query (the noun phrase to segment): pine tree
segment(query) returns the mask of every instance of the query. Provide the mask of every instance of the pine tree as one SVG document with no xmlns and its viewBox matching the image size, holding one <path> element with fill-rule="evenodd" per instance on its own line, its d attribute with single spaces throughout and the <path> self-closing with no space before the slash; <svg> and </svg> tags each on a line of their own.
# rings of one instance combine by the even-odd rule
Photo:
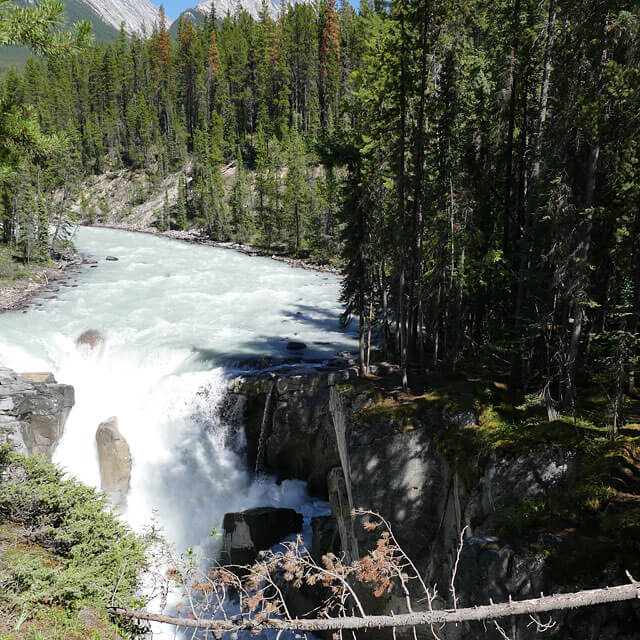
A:
<svg viewBox="0 0 640 640">
<path fill-rule="evenodd" d="M 176 228 L 180 230 L 186 230 L 188 225 L 187 218 L 187 206 L 185 188 L 185 181 L 184 174 L 180 173 L 178 181 L 177 194 L 176 217 Z"/>
<path fill-rule="evenodd" d="M 231 222 L 234 240 L 242 244 L 250 243 L 255 232 L 255 227 L 252 215 L 250 209 L 250 193 L 247 181 L 246 171 L 243 165 L 242 154 L 239 152 L 236 167 L 236 174 L 229 201 L 230 208 Z"/>
<path fill-rule="evenodd" d="M 290 246 L 294 247 L 296 255 L 300 255 L 305 242 L 308 223 L 311 194 L 309 185 L 306 179 L 306 160 L 302 140 L 298 132 L 294 131 L 291 136 L 287 158 L 287 171 L 284 190 L 284 206 L 289 232 L 288 242 Z"/>
</svg>

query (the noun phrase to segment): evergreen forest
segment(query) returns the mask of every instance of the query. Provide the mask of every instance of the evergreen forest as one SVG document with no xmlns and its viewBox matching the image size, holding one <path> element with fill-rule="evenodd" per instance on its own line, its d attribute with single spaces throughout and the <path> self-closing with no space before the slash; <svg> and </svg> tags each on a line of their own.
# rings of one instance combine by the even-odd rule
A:
<svg viewBox="0 0 640 640">
<path fill-rule="evenodd" d="M 344 322 L 360 326 L 360 365 L 365 373 L 373 357 L 398 362 L 406 384 L 413 368 L 455 371 L 470 365 L 499 372 L 514 399 L 537 398 L 552 420 L 557 411 L 574 412 L 584 390 L 595 388 L 606 398 L 611 435 L 625 422 L 625 402 L 636 381 L 640 343 L 640 18 L 637 5 L 619 0 L 363 0 L 356 11 L 347 1 L 321 0 L 283 6 L 275 20 L 265 6 L 257 20 L 242 10 L 196 22 L 180 21 L 174 39 L 163 15 L 150 33 L 121 34 L 114 42 L 88 44 L 82 24 L 61 46 L 65 55 L 38 49 L 22 70 L 9 69 L 0 79 L 0 234 L 11 261 L 45 262 L 63 249 L 69 220 L 66 204 L 87 178 L 123 168 L 144 172 L 158 183 L 173 172 L 179 174 L 177 199 L 157 211 L 157 229 L 198 230 L 211 240 L 251 244 L 273 252 L 338 266 L 343 272 Z M 22 43 L 20 36 L 0 28 L 2 44 Z M 235 167 L 233 184 L 223 185 L 222 168 Z"/>
</svg>

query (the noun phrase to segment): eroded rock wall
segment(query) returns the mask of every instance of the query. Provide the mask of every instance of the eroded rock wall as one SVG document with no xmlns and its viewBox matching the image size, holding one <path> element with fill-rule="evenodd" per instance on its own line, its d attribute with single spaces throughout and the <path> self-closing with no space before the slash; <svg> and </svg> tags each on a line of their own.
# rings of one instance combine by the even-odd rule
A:
<svg viewBox="0 0 640 640">
<path fill-rule="evenodd" d="M 57 384 L 51 374 L 28 374 L 20 375 L 5 367 L 0 366 L 0 441 L 11 442 L 20 453 L 31 455 L 39 455 L 49 462 L 55 447 L 62 436 L 67 418 L 74 404 L 74 389 L 71 385 Z"/>
<path fill-rule="evenodd" d="M 495 535 L 496 514 L 529 499 L 537 499 L 565 485 L 576 467 L 572 451 L 544 444 L 519 454 L 493 451 L 481 463 L 469 460 L 473 473 L 454 465 L 443 441 L 460 429 L 477 423 L 478 416 L 470 409 L 451 410 L 435 404 L 408 416 L 366 410 L 378 401 L 359 392 L 354 368 L 340 372 L 316 372 L 282 377 L 276 381 L 271 409 L 266 421 L 265 455 L 268 469 L 281 478 L 305 479 L 314 494 L 329 497 L 341 548 L 348 558 L 359 558 L 375 545 L 378 536 L 362 528 L 362 517 L 352 515 L 354 508 L 377 512 L 388 520 L 399 542 L 419 568 L 427 584 L 438 586 L 437 607 L 452 606 L 451 577 L 461 539 L 463 543 L 456 580 L 457 599 L 462 606 L 530 597 L 565 589 L 548 578 L 543 555 L 520 555 L 504 540 Z M 640 607 L 633 604 L 560 615 L 552 634 L 560 638 L 640 638 L 633 625 L 640 629 Z M 256 450 L 268 387 L 274 382 L 271 378 L 247 376 L 235 380 L 230 390 L 248 409 L 243 415 L 249 452 Z M 395 594 L 374 598 L 364 590 L 360 595 L 370 614 L 405 611 L 404 599 Z M 500 637 L 499 630 L 461 625 L 438 633 L 442 639 Z M 529 619 L 509 621 L 507 632 L 521 640 L 537 637 Z M 314 541 L 314 554 L 322 553 L 319 542 Z M 380 636 L 391 638 L 391 631 Z M 421 636 L 431 637 L 427 629 Z"/>
</svg>

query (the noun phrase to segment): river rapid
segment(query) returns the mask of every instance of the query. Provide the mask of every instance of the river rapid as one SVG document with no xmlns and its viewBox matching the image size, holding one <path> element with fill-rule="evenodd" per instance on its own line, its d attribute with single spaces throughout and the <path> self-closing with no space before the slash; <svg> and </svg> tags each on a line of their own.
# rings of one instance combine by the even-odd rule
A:
<svg viewBox="0 0 640 640">
<path fill-rule="evenodd" d="M 106 229 L 80 228 L 75 239 L 78 250 L 98 261 L 97 269 L 87 266 L 51 299 L 49 294 L 34 300 L 27 311 L 0 314 L 0 362 L 18 371 L 52 371 L 58 381 L 75 386 L 76 402 L 67 422 L 63 438 L 54 452 L 54 461 L 85 483 L 100 486 L 95 433 L 100 422 L 117 415 L 121 432 L 129 443 L 133 461 L 131 487 L 124 516 L 137 531 L 154 522 L 179 551 L 191 547 L 205 555 L 213 555 L 219 542 L 210 535 L 213 526 L 220 527 L 224 513 L 256 506 L 291 506 L 308 516 L 326 508 L 326 504 L 310 499 L 302 482 L 288 481 L 278 485 L 270 478 L 254 478 L 231 439 L 241 437 L 220 420 L 218 409 L 235 362 L 258 356 L 287 357 L 286 339 L 306 342 L 305 358 L 328 358 L 355 345 L 355 335 L 338 330 L 340 280 L 333 275 L 297 269 L 266 258 L 254 258 L 229 250 L 187 244 L 158 237 Z M 77 336 L 90 328 L 103 333 L 104 343 L 94 350 L 76 345 Z M 107 255 L 119 257 L 119 261 L 105 261 Z"/>
</svg>

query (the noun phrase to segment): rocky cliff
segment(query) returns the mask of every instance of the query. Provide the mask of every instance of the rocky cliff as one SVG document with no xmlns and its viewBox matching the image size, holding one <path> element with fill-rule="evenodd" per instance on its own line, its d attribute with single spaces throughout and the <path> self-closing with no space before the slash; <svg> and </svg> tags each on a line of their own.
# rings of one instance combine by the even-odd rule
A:
<svg viewBox="0 0 640 640">
<path fill-rule="evenodd" d="M 0 365 L 0 442 L 12 442 L 19 453 L 42 456 L 46 461 L 51 461 L 53 451 L 62 436 L 66 420 L 74 404 L 74 389 L 71 385 L 58 384 L 50 373 L 26 373 L 21 375 Z"/>
<path fill-rule="evenodd" d="M 454 400 L 428 393 L 418 397 L 404 397 L 391 378 L 359 379 L 355 368 L 338 371 L 308 372 L 275 378 L 269 375 L 240 376 L 231 383 L 229 405 L 242 408 L 250 465 L 262 455 L 264 468 L 281 478 L 297 478 L 307 481 L 311 493 L 329 498 L 342 549 L 350 559 L 362 557 L 377 541 L 352 514 L 355 507 L 379 513 L 390 522 L 398 540 L 423 573 L 427 583 L 438 585 L 438 607 L 451 606 L 450 582 L 461 538 L 463 543 L 455 585 L 460 606 L 531 597 L 584 585 L 559 581 L 557 573 L 549 570 L 547 557 L 562 555 L 563 537 L 556 529 L 536 531 L 537 540 L 518 546 L 502 534 L 519 517 L 518 526 L 526 528 L 528 513 L 556 494 L 566 494 L 584 471 L 579 448 L 553 441 L 548 432 L 533 427 L 513 438 L 502 423 L 499 430 L 491 421 L 493 415 L 468 394 Z M 553 633 L 561 638 L 639 638 L 640 606 L 627 605 L 559 615 Z M 404 610 L 404 600 L 394 595 L 376 599 L 364 593 L 370 613 Z M 482 630 L 461 626 L 439 634 L 444 638 L 487 637 Z M 519 639 L 537 635 L 527 620 L 515 620 L 509 630 Z M 592 587 L 615 579 L 611 568 L 593 579 Z M 563 425 L 551 425 L 550 430 L 562 433 Z M 315 554 L 319 543 L 314 539 Z"/>
</svg>

